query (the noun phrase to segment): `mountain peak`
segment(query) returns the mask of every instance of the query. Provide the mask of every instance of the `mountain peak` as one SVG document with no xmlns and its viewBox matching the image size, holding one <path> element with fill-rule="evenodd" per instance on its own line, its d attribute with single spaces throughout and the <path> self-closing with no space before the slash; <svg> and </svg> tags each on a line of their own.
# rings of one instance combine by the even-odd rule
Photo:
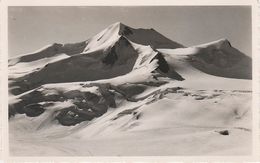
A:
<svg viewBox="0 0 260 163">
<path fill-rule="evenodd" d="M 134 29 L 126 25 L 121 22 L 117 22 L 111 25 L 110 26 L 111 29 L 116 29 L 117 33 L 118 33 L 118 35 L 126 36 L 130 34 L 133 34 L 133 31 Z"/>
<path fill-rule="evenodd" d="M 218 49 L 220 49 L 224 47 L 232 47 L 231 43 L 230 42 L 227 38 L 223 38 L 221 39 L 207 43 L 195 46 L 195 47 L 204 48 L 211 46 L 213 46 L 217 48 Z"/>
<path fill-rule="evenodd" d="M 214 43 L 220 47 L 227 46 L 227 47 L 231 47 L 231 45 L 230 41 L 226 38 L 222 38 L 222 39 L 217 40 L 212 43 Z"/>
<path fill-rule="evenodd" d="M 232 47 L 231 43 L 230 42 L 227 38 L 222 38 L 224 39 L 220 39 L 219 41 L 221 44 L 222 45 L 226 45 Z"/>
<path fill-rule="evenodd" d="M 112 24 L 108 27 L 108 28 L 112 29 L 110 28 L 115 29 L 116 28 L 120 30 L 120 29 L 124 29 L 125 27 L 129 27 L 121 22 L 117 22 Z"/>
<path fill-rule="evenodd" d="M 127 26 L 121 22 L 117 22 L 111 25 L 118 26 Z"/>
</svg>

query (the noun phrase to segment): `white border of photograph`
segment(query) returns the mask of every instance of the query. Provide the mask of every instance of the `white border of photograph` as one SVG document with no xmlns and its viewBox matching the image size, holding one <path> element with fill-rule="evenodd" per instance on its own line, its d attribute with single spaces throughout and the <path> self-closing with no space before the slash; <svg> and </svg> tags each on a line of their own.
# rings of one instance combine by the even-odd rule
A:
<svg viewBox="0 0 260 163">
<path fill-rule="evenodd" d="M 109 162 L 131 162 L 135 161 L 148 162 L 167 162 L 178 161 L 182 162 L 199 161 L 230 161 L 243 162 L 260 161 L 260 156 L 259 141 L 260 137 L 259 128 L 259 112 L 260 108 L 259 101 L 260 97 L 259 92 L 259 71 L 260 73 L 259 64 L 259 52 L 257 46 L 257 42 L 259 39 L 260 27 L 256 25 L 259 20 L 257 10 L 258 9 L 257 0 L 181 0 L 128 0 L 130 1 L 122 0 L 47 0 L 1 0 L 0 16 L 1 24 L 0 30 L 1 34 L 1 55 L 0 60 L 1 66 L 1 88 L 0 86 L 1 93 L 0 106 L 2 115 L 0 123 L 3 132 L 2 145 L 2 154 L 0 155 L 5 162 L 41 161 L 53 161 L 57 162 L 66 161 L 80 162 L 81 161 L 96 162 L 100 161 Z M 252 126 L 253 132 L 253 153 L 249 156 L 178 156 L 134 157 L 13 157 L 9 156 L 8 122 L 8 71 L 7 67 L 8 57 L 8 29 L 7 10 L 8 6 L 170 6 L 217 6 L 248 5 L 252 7 L 252 43 L 253 75 L 253 95 L 252 106 L 253 122 Z"/>
</svg>

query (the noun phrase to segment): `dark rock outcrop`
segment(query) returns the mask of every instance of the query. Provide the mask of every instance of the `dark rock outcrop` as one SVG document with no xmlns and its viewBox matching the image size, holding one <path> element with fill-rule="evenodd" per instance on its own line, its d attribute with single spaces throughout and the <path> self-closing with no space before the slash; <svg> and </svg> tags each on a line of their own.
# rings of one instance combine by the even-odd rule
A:
<svg viewBox="0 0 260 163">
<path fill-rule="evenodd" d="M 44 105 L 38 104 L 30 104 L 26 106 L 23 108 L 23 110 L 27 116 L 32 117 L 36 117 L 42 114 L 45 110 L 43 106 Z"/>
</svg>

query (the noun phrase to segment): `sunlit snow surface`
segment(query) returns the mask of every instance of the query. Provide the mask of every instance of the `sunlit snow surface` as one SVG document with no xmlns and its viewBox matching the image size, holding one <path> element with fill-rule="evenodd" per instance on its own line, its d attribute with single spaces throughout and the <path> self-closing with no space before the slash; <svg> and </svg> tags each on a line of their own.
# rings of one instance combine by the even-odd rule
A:
<svg viewBox="0 0 260 163">
<path fill-rule="evenodd" d="M 84 122 L 72 127 L 68 127 L 62 126 L 55 121 L 51 120 L 51 112 L 62 107 L 71 105 L 69 102 L 57 103 L 54 108 L 50 108 L 38 118 L 29 118 L 23 115 L 17 116 L 9 122 L 11 131 L 10 136 L 11 141 L 10 146 L 12 155 L 34 155 L 42 156 L 46 155 L 81 156 L 100 156 L 104 155 L 108 156 L 139 155 L 241 155 L 250 154 L 251 150 L 251 103 L 251 97 L 250 92 L 238 91 L 229 91 L 217 90 L 213 91 L 188 89 L 175 93 L 170 93 L 155 102 L 149 103 L 153 98 L 148 98 L 140 102 L 134 103 L 122 101 L 116 110 L 111 109 L 101 117 L 88 122 Z M 136 114 L 127 114 L 116 119 L 119 113 L 133 108 L 140 106 L 136 111 Z M 231 135 L 220 135 L 219 131 L 228 130 Z"/>
</svg>

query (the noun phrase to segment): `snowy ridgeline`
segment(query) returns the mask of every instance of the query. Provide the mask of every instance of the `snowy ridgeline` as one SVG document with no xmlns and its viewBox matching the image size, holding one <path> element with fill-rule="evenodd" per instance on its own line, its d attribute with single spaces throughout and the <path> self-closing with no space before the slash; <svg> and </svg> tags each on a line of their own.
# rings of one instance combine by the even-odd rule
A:
<svg viewBox="0 0 260 163">
<path fill-rule="evenodd" d="M 115 23 L 86 41 L 74 44 L 54 44 L 33 53 L 9 59 L 9 81 L 10 91 L 9 110 L 10 146 L 12 155 L 60 156 L 97 156 L 160 155 L 246 155 L 251 153 L 251 65 L 251 58 L 232 47 L 229 41 L 224 39 L 205 44 L 192 47 L 186 47 L 168 39 L 153 29 L 134 29 L 121 23 Z"/>
</svg>

